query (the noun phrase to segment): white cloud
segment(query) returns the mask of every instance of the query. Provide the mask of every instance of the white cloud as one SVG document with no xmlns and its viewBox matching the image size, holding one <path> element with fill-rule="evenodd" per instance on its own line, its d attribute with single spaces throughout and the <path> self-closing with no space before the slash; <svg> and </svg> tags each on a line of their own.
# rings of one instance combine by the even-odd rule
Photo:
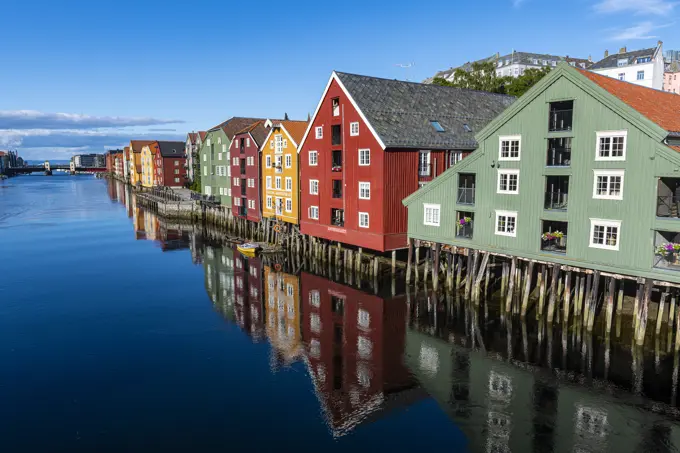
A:
<svg viewBox="0 0 680 453">
<path fill-rule="evenodd" d="M 174 124 L 182 123 L 185 121 L 173 119 L 161 119 L 149 117 L 122 117 L 100 116 L 64 113 L 49 113 L 31 110 L 0 111 L 0 129 L 63 129 L 76 128 L 81 129 L 112 128 Z"/>
<path fill-rule="evenodd" d="M 602 13 L 618 13 L 629 12 L 634 14 L 659 15 L 666 15 L 671 14 L 678 3 L 666 0 L 600 0 L 594 7 L 595 11 Z"/>
<path fill-rule="evenodd" d="M 634 40 L 657 39 L 658 35 L 653 34 L 654 31 L 659 29 L 668 27 L 674 24 L 656 25 L 649 21 L 645 21 L 627 28 L 613 30 L 609 30 L 613 33 L 608 39 L 612 41 L 627 41 Z"/>
</svg>

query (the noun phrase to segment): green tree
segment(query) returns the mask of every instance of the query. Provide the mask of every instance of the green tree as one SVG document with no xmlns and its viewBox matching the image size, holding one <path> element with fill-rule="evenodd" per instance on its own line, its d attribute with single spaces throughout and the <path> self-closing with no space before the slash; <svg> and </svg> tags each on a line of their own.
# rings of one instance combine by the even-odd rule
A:
<svg viewBox="0 0 680 453">
<path fill-rule="evenodd" d="M 497 76 L 496 71 L 496 64 L 492 61 L 486 62 L 476 62 L 471 64 L 471 70 L 467 71 L 460 68 L 455 71 L 453 77 L 453 81 L 449 81 L 440 77 L 434 78 L 432 83 L 436 85 L 457 87 L 510 95 L 520 97 L 550 72 L 551 67 L 535 68 L 529 68 L 520 76 L 515 78 L 506 76 L 502 77 Z"/>
<path fill-rule="evenodd" d="M 551 67 L 544 67 L 540 68 L 527 68 L 522 75 L 511 80 L 506 87 L 506 93 L 513 96 L 520 97 L 541 80 L 546 75 L 551 71 Z"/>
<path fill-rule="evenodd" d="M 442 78 L 434 78 L 433 84 L 444 86 L 450 86 L 504 94 L 506 91 L 506 85 L 510 82 L 511 77 L 499 77 L 496 72 L 496 67 L 493 61 L 471 63 L 470 71 L 459 68 L 453 73 L 453 81 L 448 81 Z"/>
</svg>

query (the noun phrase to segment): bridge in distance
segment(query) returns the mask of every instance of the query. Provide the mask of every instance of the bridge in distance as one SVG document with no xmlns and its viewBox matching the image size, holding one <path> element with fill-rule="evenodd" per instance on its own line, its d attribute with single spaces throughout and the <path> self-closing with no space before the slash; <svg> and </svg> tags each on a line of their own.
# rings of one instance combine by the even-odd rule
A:
<svg viewBox="0 0 680 453">
<path fill-rule="evenodd" d="M 5 169 L 5 174 L 11 176 L 21 174 L 29 174 L 37 172 L 42 172 L 47 175 L 51 175 L 53 170 L 61 170 L 68 171 L 72 173 L 83 172 L 105 172 L 107 168 L 101 167 L 76 167 L 74 163 L 51 165 L 49 161 L 45 161 L 45 163 L 41 165 L 37 165 L 20 167 L 12 167 Z"/>
</svg>

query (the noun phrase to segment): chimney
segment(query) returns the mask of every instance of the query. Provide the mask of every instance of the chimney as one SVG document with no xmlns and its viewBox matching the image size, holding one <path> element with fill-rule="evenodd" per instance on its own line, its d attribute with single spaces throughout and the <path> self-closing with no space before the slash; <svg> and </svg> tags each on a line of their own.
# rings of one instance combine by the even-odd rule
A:
<svg viewBox="0 0 680 453">
<path fill-rule="evenodd" d="M 657 43 L 657 47 L 661 47 L 663 43 L 660 39 Z"/>
<path fill-rule="evenodd" d="M 604 54 L 604 58 L 605 58 L 609 56 L 609 54 L 608 50 L 605 50 Z"/>
<path fill-rule="evenodd" d="M 627 51 L 626 47 L 621 47 L 623 48 L 620 48 L 619 52 L 620 54 L 624 53 L 628 52 Z"/>
</svg>

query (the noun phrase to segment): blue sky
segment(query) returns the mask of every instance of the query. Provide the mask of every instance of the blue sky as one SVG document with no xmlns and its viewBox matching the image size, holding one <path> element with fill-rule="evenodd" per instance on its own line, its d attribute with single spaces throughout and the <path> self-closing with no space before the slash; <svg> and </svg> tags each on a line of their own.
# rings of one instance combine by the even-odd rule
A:
<svg viewBox="0 0 680 453">
<path fill-rule="evenodd" d="M 546 0 L 409 1 L 277 2 L 224 2 L 210 1 L 174 2 L 118 0 L 114 2 L 23 0 L 3 3 L 0 51 L 0 148 L 16 148 L 28 159 L 65 158 L 79 152 L 103 152 L 106 148 L 121 146 L 132 138 L 184 139 L 187 131 L 205 129 L 232 116 L 281 117 L 286 111 L 292 119 L 303 119 L 314 110 L 332 70 L 419 81 L 441 70 L 490 55 L 516 50 L 601 59 L 605 49 L 650 47 L 663 40 L 665 49 L 680 49 L 677 17 L 680 6 L 669 0 L 566 0 L 559 3 Z M 414 63 L 408 70 L 396 65 Z"/>
</svg>

